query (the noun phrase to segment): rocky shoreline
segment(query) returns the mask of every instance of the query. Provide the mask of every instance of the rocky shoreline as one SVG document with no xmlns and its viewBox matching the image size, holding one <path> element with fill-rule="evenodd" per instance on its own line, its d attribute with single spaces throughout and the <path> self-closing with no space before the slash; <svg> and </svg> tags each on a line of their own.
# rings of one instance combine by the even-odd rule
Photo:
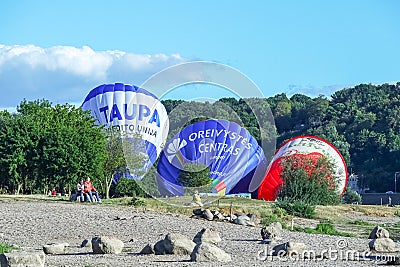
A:
<svg viewBox="0 0 400 267">
<path fill-rule="evenodd" d="M 368 250 L 368 244 L 370 240 L 366 239 L 321 235 L 315 235 L 283 230 L 281 243 L 288 242 L 301 242 L 307 246 L 307 250 L 314 251 L 316 255 L 321 255 L 322 250 L 330 250 L 334 255 L 317 258 L 301 259 L 295 258 L 283 258 L 268 256 L 274 244 L 267 244 L 263 242 L 260 234 L 261 226 L 250 227 L 223 222 L 210 221 L 192 218 L 183 215 L 159 213 L 133 207 L 78 203 L 39 201 L 0 201 L 0 241 L 18 246 L 21 250 L 42 251 L 44 245 L 54 243 L 65 243 L 69 245 L 63 254 L 46 255 L 45 266 L 193 266 L 323 266 L 375 266 L 379 263 L 387 263 L 379 260 L 371 255 L 357 259 L 351 258 L 347 254 L 356 252 L 360 255 Z M 222 241 L 217 245 L 223 250 L 231 255 L 232 261 L 227 263 L 215 262 L 190 262 L 190 255 L 143 255 L 139 253 L 147 244 L 154 244 L 169 233 L 179 233 L 191 239 L 203 228 L 215 229 L 220 234 Z M 112 236 L 124 242 L 124 248 L 121 254 L 93 254 L 91 247 L 81 247 L 82 241 L 86 239 L 90 239 L 95 236 Z"/>
</svg>

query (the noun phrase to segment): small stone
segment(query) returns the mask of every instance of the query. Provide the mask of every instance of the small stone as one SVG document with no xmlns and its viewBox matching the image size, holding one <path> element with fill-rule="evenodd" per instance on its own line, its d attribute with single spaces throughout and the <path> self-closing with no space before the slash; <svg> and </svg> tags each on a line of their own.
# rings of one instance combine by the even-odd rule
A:
<svg viewBox="0 0 400 267">
<path fill-rule="evenodd" d="M 101 237 L 93 237 L 91 243 L 92 243 L 92 247 L 93 253 L 98 254 L 119 254 L 121 253 L 124 246 L 124 245 L 122 241 L 114 237 L 103 236 Z"/>
<path fill-rule="evenodd" d="M 370 250 L 378 252 L 397 252 L 398 250 L 398 249 L 395 242 L 392 239 L 388 238 L 376 238 L 378 239 L 374 239 L 369 242 L 369 246 Z"/>
<path fill-rule="evenodd" d="M 191 254 L 191 261 L 198 262 L 230 262 L 231 260 L 231 256 L 223 250 L 214 245 L 207 243 L 198 243 Z"/>
<path fill-rule="evenodd" d="M 153 246 L 152 246 L 149 244 L 148 244 L 141 250 L 140 254 L 155 254 L 155 252 Z"/>
<path fill-rule="evenodd" d="M 80 246 L 80 247 L 84 248 L 82 247 L 92 247 L 92 245 L 91 240 L 86 239 L 84 240 L 83 240 Z"/>
<path fill-rule="evenodd" d="M 205 209 L 203 212 L 202 216 L 204 216 L 202 217 L 208 220 L 211 221 L 214 219 L 214 216 L 209 209 Z"/>
<path fill-rule="evenodd" d="M 0 266 L 17 267 L 27 266 L 32 267 L 44 267 L 45 265 L 45 255 L 43 251 L 39 252 L 31 252 L 20 251 L 16 252 L 12 252 L 8 253 L 0 254 Z"/>
<path fill-rule="evenodd" d="M 53 244 L 48 244 L 44 246 L 43 245 L 43 250 L 45 254 L 63 254 L 65 251 L 65 243 L 60 244 L 52 243 Z"/>
<path fill-rule="evenodd" d="M 217 230 L 204 228 L 199 232 L 197 233 L 193 240 L 196 244 L 200 243 L 205 242 L 213 244 L 217 244 L 221 242 L 222 240 Z"/>
<path fill-rule="evenodd" d="M 369 236 L 368 239 L 386 238 L 389 238 L 389 233 L 386 229 L 382 228 L 384 227 L 376 226 L 372 231 Z"/>
</svg>

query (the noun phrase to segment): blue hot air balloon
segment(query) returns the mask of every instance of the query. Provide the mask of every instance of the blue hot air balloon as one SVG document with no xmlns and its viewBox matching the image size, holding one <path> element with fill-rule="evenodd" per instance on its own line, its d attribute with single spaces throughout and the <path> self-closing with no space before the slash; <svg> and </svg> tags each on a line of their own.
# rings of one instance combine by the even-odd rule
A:
<svg viewBox="0 0 400 267">
<path fill-rule="evenodd" d="M 224 120 L 205 120 L 190 125 L 186 127 L 172 138 L 166 145 L 160 157 L 157 167 L 157 181 L 160 194 L 164 196 L 179 196 L 185 194 L 185 187 L 178 181 L 181 170 L 183 170 L 186 164 L 201 164 L 207 166 L 210 170 L 210 178 L 212 178 L 213 192 L 222 195 L 233 193 L 249 193 L 250 185 L 256 173 L 260 173 L 264 175 L 263 171 L 259 172 L 255 170 L 261 165 L 267 165 L 263 151 L 256 141 L 247 130 L 236 123 Z M 254 190 L 259 186 L 257 185 Z"/>
<path fill-rule="evenodd" d="M 136 86 L 119 83 L 113 84 L 103 84 L 91 90 L 85 99 L 82 105 L 82 109 L 91 111 L 91 115 L 95 118 L 97 123 L 105 125 L 108 130 L 120 132 L 123 137 L 127 139 L 136 139 L 131 143 L 136 145 L 133 153 L 141 154 L 145 156 L 144 165 L 142 170 L 148 170 L 156 160 L 164 145 L 168 134 L 169 122 L 166 110 L 162 103 L 158 100 L 156 96 L 145 90 Z M 142 176 L 134 178 L 142 179 Z M 129 161 L 127 160 L 128 169 L 129 167 Z"/>
</svg>

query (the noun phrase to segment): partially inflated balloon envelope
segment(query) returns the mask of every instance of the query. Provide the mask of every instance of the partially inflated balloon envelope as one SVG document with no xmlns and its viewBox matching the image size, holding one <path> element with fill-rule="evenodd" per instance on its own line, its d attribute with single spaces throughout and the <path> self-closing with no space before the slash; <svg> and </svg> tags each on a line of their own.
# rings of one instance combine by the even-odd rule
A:
<svg viewBox="0 0 400 267">
<path fill-rule="evenodd" d="M 134 151 L 138 154 L 146 155 L 147 160 L 144 161 L 143 168 L 145 170 L 151 167 L 156 160 L 164 145 L 168 134 L 169 126 L 169 122 L 166 110 L 162 103 L 158 100 L 156 96 L 145 90 L 136 86 L 119 83 L 113 84 L 103 84 L 91 90 L 85 99 L 82 105 L 83 110 L 90 110 L 92 116 L 96 119 L 97 123 L 105 125 L 107 129 L 123 133 L 125 138 L 140 138 L 140 151 Z M 140 179 L 142 177 L 135 177 Z"/>
<path fill-rule="evenodd" d="M 210 178 L 212 178 L 212 192 L 221 195 L 232 193 L 248 193 L 252 178 L 248 175 L 254 175 L 259 164 L 266 161 L 263 151 L 248 131 L 236 123 L 224 120 L 205 120 L 190 125 L 186 127 L 172 138 L 167 144 L 160 156 L 157 168 L 157 181 L 160 194 L 164 196 L 179 196 L 185 194 L 185 188 L 178 180 L 181 172 L 187 164 L 200 164 L 208 167 L 210 171 Z M 259 184 L 253 189 L 257 189 Z"/>
<path fill-rule="evenodd" d="M 269 166 L 265 176 L 258 190 L 258 198 L 266 200 L 275 200 L 279 190 L 283 182 L 281 178 L 282 166 L 282 160 L 290 156 L 298 162 L 305 162 L 304 159 L 308 159 L 314 166 L 320 157 L 325 156 L 334 165 L 335 173 L 332 175 L 337 178 L 337 185 L 334 187 L 338 194 L 343 194 L 346 188 L 348 177 L 347 168 L 344 159 L 338 150 L 331 144 L 325 140 L 315 136 L 299 136 L 288 140 L 278 148 Z M 313 171 L 312 169 L 305 169 L 305 171 L 309 173 Z"/>
</svg>

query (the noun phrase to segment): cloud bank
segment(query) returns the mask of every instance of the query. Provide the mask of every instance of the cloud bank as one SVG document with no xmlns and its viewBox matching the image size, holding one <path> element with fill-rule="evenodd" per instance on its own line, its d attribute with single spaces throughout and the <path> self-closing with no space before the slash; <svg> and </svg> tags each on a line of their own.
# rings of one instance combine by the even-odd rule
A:
<svg viewBox="0 0 400 267">
<path fill-rule="evenodd" d="M 110 51 L 95 51 L 86 45 L 81 48 L 69 46 L 56 46 L 48 48 L 44 48 L 33 45 L 15 45 L 9 46 L 0 44 L 0 89 L 2 96 L 0 100 L 0 108 L 15 108 L 25 97 L 27 100 L 46 99 L 54 103 L 63 103 L 80 104 L 91 89 L 101 84 L 118 82 L 139 85 L 152 75 L 167 67 L 188 61 L 178 54 L 167 55 L 163 54 L 135 54 L 116 50 Z"/>
</svg>

